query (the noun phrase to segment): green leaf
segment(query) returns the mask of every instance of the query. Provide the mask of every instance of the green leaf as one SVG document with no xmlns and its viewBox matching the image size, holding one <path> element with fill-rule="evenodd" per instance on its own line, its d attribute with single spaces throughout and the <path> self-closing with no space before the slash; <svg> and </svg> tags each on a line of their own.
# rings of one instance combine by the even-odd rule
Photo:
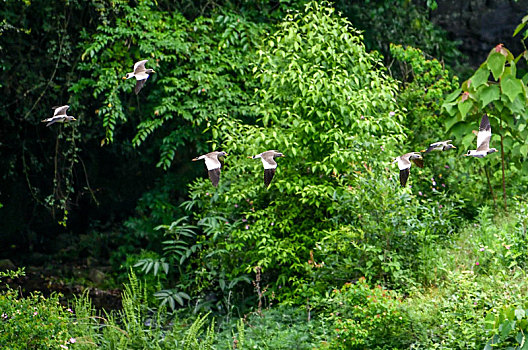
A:
<svg viewBox="0 0 528 350">
<path fill-rule="evenodd" d="M 444 103 L 441 107 L 443 109 L 450 115 L 452 115 L 456 114 L 457 110 L 457 103 L 455 102 L 448 102 L 450 103 L 445 102 Z"/>
<path fill-rule="evenodd" d="M 522 345 L 524 340 L 524 336 L 522 332 L 518 332 L 515 338 L 517 342 L 521 345 Z"/>
<path fill-rule="evenodd" d="M 456 136 L 457 139 L 468 135 L 471 136 L 471 141 L 474 137 L 471 131 L 474 127 L 471 123 L 463 121 L 463 122 L 456 123 L 450 130 L 452 134 Z"/>
<path fill-rule="evenodd" d="M 515 36 L 524 28 L 528 21 L 528 15 L 524 16 L 526 17 L 523 17 L 522 21 L 516 28 L 513 34 L 513 36 Z"/>
<path fill-rule="evenodd" d="M 504 70 L 505 63 L 506 59 L 506 57 L 500 53 L 495 51 L 494 51 L 488 56 L 487 63 L 487 64 L 492 73 L 495 80 L 498 80 L 501 76 Z"/>
<path fill-rule="evenodd" d="M 500 326 L 502 326 L 501 331 L 501 338 L 503 338 L 503 339 L 507 337 L 511 331 L 514 325 L 514 322 L 516 321 L 506 321 Z"/>
<path fill-rule="evenodd" d="M 479 68 L 475 73 L 470 79 L 471 82 L 470 87 L 475 89 L 477 88 L 488 81 L 490 72 L 487 66 L 486 66 Z"/>
<path fill-rule="evenodd" d="M 526 316 L 524 310 L 520 308 L 519 308 L 515 310 L 515 317 L 518 319 L 516 320 L 520 320 Z M 525 156 L 528 151 L 528 145 L 523 145 L 526 146 L 526 151 L 524 152 L 522 150 L 522 146 L 521 149 L 521 153 L 525 153 L 524 154 Z"/>
<path fill-rule="evenodd" d="M 463 89 L 457 89 L 451 93 L 445 97 L 445 102 L 451 102 L 455 100 L 460 94 L 462 90 Z"/>
<path fill-rule="evenodd" d="M 528 144 L 525 144 L 520 147 L 520 154 L 524 157 L 526 157 L 528 154 Z M 517 309 L 516 311 L 516 316 L 517 314 Z"/>
<path fill-rule="evenodd" d="M 453 126 L 455 124 L 460 121 L 456 116 L 445 121 L 446 130 L 450 130 Z"/>
<path fill-rule="evenodd" d="M 172 295 L 175 300 L 182 306 L 184 305 L 184 302 L 181 296 L 180 296 L 177 292 Z M 173 308 L 174 310 L 174 307 Z"/>
<path fill-rule="evenodd" d="M 500 90 L 498 85 L 494 84 L 491 84 L 493 85 L 483 87 L 478 91 L 478 95 L 479 101 L 481 104 L 481 108 L 483 108 L 490 103 L 500 98 Z"/>
<path fill-rule="evenodd" d="M 518 79 L 511 75 L 508 75 L 502 79 L 501 80 L 500 84 L 502 91 L 502 93 L 506 95 L 510 100 L 512 102 L 514 101 L 515 97 L 523 91 L 522 86 L 522 82 Z"/>
<path fill-rule="evenodd" d="M 511 114 L 517 114 L 522 115 L 525 113 L 526 103 L 525 101 L 524 104 L 521 100 L 521 95 L 517 95 L 514 101 L 513 102 L 509 102 L 507 98 L 503 98 L 504 105 L 510 110 Z"/>
<path fill-rule="evenodd" d="M 472 101 L 468 99 L 468 100 L 465 101 L 458 104 L 458 108 L 461 114 L 462 118 L 466 118 L 465 117 L 470 109 L 474 106 L 473 105 Z"/>
</svg>

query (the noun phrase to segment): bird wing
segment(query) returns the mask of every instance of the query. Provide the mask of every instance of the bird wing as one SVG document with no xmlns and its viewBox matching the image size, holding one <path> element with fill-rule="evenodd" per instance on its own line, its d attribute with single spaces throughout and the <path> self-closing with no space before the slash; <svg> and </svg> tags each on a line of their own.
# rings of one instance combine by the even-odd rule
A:
<svg viewBox="0 0 528 350">
<path fill-rule="evenodd" d="M 135 88 L 135 90 L 134 90 L 136 95 L 139 94 L 139 93 L 146 81 L 146 79 L 142 79 L 144 80 L 137 80 Z"/>
<path fill-rule="evenodd" d="M 428 153 L 435 149 L 438 145 L 438 143 L 432 143 L 434 144 L 430 144 L 428 148 L 423 152 Z"/>
<path fill-rule="evenodd" d="M 220 168 L 216 168 L 208 171 L 209 178 L 211 181 L 214 187 L 217 187 L 219 182 L 221 172 Z"/>
<path fill-rule="evenodd" d="M 477 151 L 485 150 L 489 149 L 489 144 L 491 137 L 491 126 L 487 115 L 485 114 L 484 114 L 481 120 L 479 131 L 477 135 Z"/>
<path fill-rule="evenodd" d="M 412 159 L 412 160 L 418 167 L 423 168 L 424 166 L 424 164 L 423 159 Z"/>
<path fill-rule="evenodd" d="M 409 160 L 410 153 L 407 154 L 405 154 L 399 157 L 397 157 L 398 166 L 400 170 L 410 169 L 411 164 Z"/>
<path fill-rule="evenodd" d="M 135 75 L 142 72 L 146 71 L 145 64 L 148 60 L 142 60 L 140 61 L 135 63 L 134 66 L 134 75 Z"/>
<path fill-rule="evenodd" d="M 406 187 L 405 186 L 410 173 L 410 168 L 405 168 L 407 169 L 401 169 L 400 172 L 400 183 L 402 187 Z"/>
<path fill-rule="evenodd" d="M 272 168 L 266 169 L 265 167 L 264 172 L 264 182 L 266 187 L 268 187 L 270 184 L 274 176 L 276 169 L 277 168 Z"/>
<path fill-rule="evenodd" d="M 55 107 L 54 116 L 62 115 L 66 115 L 66 111 L 68 110 L 69 106 L 70 105 L 63 105 L 65 106 Z"/>
<path fill-rule="evenodd" d="M 48 127 L 53 124 L 59 122 L 63 122 L 65 118 L 61 116 L 54 116 L 54 117 L 43 120 L 43 122 L 49 122 L 45 125 Z"/>
</svg>

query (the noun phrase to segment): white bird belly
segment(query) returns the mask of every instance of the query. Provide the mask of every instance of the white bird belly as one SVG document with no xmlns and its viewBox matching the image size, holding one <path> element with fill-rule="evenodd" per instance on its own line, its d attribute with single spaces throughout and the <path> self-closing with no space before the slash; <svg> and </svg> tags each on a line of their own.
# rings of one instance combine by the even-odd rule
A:
<svg viewBox="0 0 528 350">
<path fill-rule="evenodd" d="M 264 168 L 265 169 L 276 169 L 277 167 L 277 163 L 271 164 L 273 163 L 270 163 L 263 158 L 261 158 Z"/>
<path fill-rule="evenodd" d="M 210 170 L 216 169 L 221 167 L 221 163 L 217 160 L 212 159 L 208 157 L 205 157 L 205 164 L 207 169 Z"/>
</svg>

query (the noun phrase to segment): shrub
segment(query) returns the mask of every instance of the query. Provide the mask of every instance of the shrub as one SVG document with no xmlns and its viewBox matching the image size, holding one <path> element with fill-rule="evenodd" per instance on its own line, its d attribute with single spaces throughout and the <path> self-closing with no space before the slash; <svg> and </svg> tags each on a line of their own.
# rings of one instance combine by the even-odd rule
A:
<svg viewBox="0 0 528 350">
<path fill-rule="evenodd" d="M 316 300 L 314 304 L 316 309 L 320 308 L 325 322 L 331 330 L 331 335 L 327 346 L 332 349 L 351 349 L 402 348 L 407 347 L 411 339 L 408 316 L 403 308 L 398 296 L 395 292 L 385 290 L 379 286 L 372 288 L 367 284 L 365 278 L 361 278 L 354 283 L 347 283 L 340 289 L 335 289 L 324 298 Z"/>
<path fill-rule="evenodd" d="M 69 330 L 69 323 L 71 319 L 71 310 L 63 307 L 59 302 L 59 295 L 53 293 L 48 299 L 38 293 L 34 293 L 24 297 L 15 290 L 9 288 L 0 293 L 0 344 L 12 350 L 41 349 L 45 348 L 52 349 L 67 349 L 72 344 L 77 341 Z M 19 270 L 18 273 L 12 274 L 0 273 L 0 277 L 12 277 L 19 276 L 24 273 Z"/>
</svg>

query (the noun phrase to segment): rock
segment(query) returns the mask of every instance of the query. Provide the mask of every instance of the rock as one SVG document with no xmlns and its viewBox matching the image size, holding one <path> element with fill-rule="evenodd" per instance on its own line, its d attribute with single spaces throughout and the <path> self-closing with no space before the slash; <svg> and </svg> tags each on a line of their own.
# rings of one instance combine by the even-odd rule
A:
<svg viewBox="0 0 528 350">
<path fill-rule="evenodd" d="M 0 259 L 0 271 L 12 270 L 16 270 L 16 266 L 14 264 L 10 259 Z"/>
<path fill-rule="evenodd" d="M 103 272 L 97 269 L 93 268 L 94 269 L 91 269 L 88 276 L 90 280 L 97 284 L 102 284 L 103 282 L 106 278 L 106 274 Z"/>
<path fill-rule="evenodd" d="M 462 42 L 460 50 L 469 56 L 471 65 L 476 68 L 486 59 L 490 50 L 500 43 L 504 43 L 506 48 L 510 49 L 515 56 L 524 50 L 521 43 L 521 34 L 513 38 L 513 32 L 524 16 L 528 7 L 528 0 L 507 1 L 485 0 L 462 1 L 456 0 L 439 0 L 437 9 L 431 12 L 432 21 L 450 33 L 450 38 Z"/>
</svg>

